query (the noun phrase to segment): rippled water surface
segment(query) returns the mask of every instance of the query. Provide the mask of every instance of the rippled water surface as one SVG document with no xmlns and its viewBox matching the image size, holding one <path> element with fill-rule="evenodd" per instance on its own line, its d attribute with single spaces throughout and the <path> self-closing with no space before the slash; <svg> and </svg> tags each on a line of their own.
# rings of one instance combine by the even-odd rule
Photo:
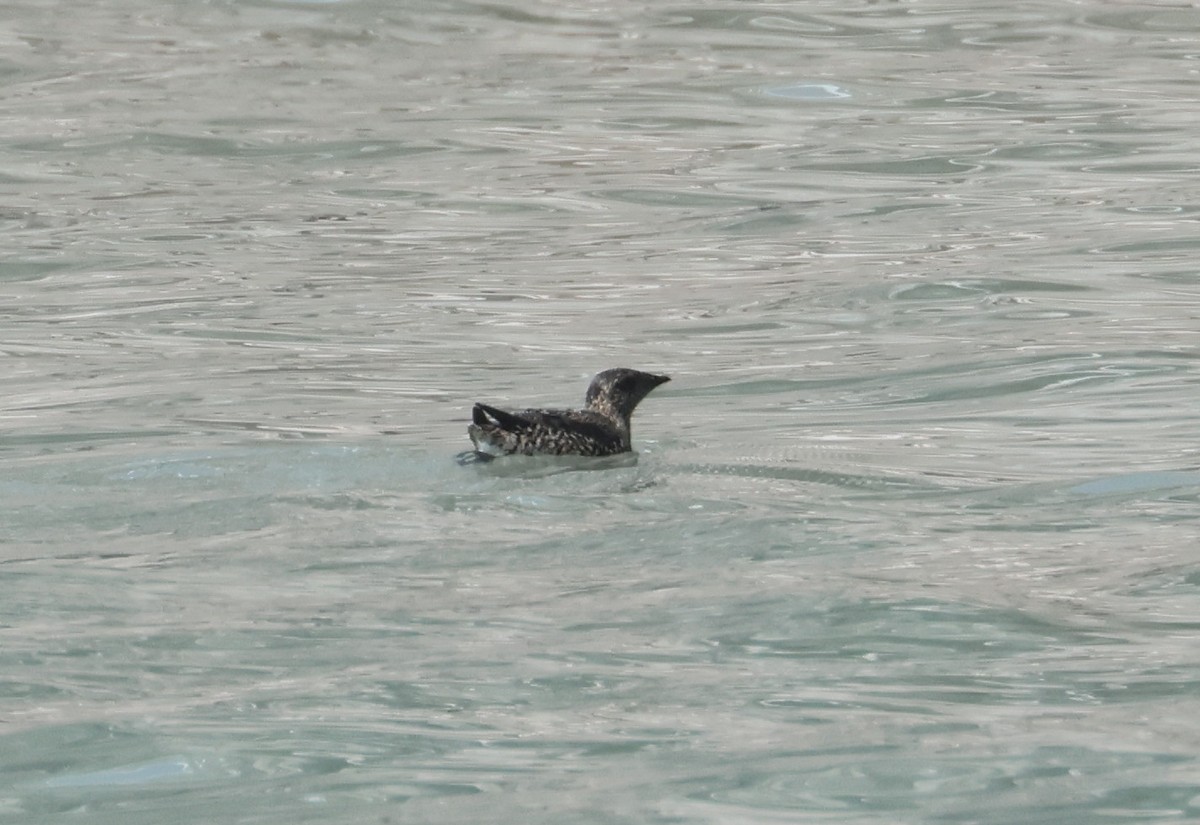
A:
<svg viewBox="0 0 1200 825">
<path fill-rule="evenodd" d="M 1200 271 L 1200 11 L 1186 3 L 1048 2 L 574 3 L 184 2 L 9 3 L 0 40 L 0 378 L 0 820 L 25 823 L 1139 823 L 1200 820 Z M 592 373 L 621 364 L 672 374 L 635 418 L 637 462 L 581 468 L 537 461 L 456 467 L 473 400 L 508 406 L 577 404 Z"/>
</svg>

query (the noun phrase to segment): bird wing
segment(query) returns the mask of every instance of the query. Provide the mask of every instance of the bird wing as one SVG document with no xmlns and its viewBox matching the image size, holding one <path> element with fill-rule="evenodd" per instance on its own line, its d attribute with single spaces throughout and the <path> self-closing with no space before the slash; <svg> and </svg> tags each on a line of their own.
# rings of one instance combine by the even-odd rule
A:
<svg viewBox="0 0 1200 825">
<path fill-rule="evenodd" d="M 609 420 L 595 412 L 579 410 L 553 410 L 529 409 L 509 412 L 480 403 L 475 403 L 472 413 L 473 422 L 480 427 L 495 428 L 517 434 L 541 432 L 550 435 L 561 434 L 564 442 L 583 440 L 605 445 L 619 447 L 620 437 Z"/>
</svg>

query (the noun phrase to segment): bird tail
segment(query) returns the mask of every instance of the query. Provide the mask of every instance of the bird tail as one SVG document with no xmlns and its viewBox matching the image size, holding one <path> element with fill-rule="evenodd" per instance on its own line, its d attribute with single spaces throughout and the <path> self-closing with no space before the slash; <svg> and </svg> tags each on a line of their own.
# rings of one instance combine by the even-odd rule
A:
<svg viewBox="0 0 1200 825">
<path fill-rule="evenodd" d="M 476 403 L 473 408 L 472 413 L 473 422 L 479 426 L 498 427 L 509 430 L 521 429 L 528 424 L 523 419 L 502 410 L 480 403 Z"/>
</svg>

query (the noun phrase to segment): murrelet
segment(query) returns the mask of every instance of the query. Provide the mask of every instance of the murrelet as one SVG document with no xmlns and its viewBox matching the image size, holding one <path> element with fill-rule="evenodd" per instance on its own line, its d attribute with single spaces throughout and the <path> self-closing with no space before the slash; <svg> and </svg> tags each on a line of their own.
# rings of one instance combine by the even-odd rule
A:
<svg viewBox="0 0 1200 825">
<path fill-rule="evenodd" d="M 630 419 L 637 405 L 656 387 L 670 380 L 668 376 L 657 375 L 626 368 L 613 368 L 597 374 L 587 389 L 584 409 L 576 410 L 527 409 L 509 412 L 480 403 L 475 404 L 472 411 L 473 423 L 468 426 L 468 433 L 481 460 L 508 454 L 605 456 L 631 451 Z"/>
</svg>

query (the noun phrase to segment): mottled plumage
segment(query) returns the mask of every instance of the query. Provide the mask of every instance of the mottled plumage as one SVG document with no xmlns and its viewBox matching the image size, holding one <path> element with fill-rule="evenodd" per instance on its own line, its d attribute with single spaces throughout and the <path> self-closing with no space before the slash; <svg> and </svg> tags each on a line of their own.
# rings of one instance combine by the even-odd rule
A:
<svg viewBox="0 0 1200 825">
<path fill-rule="evenodd" d="M 670 378 L 624 368 L 605 370 L 594 377 L 585 395 L 585 408 L 578 410 L 552 410 L 530 409 L 509 412 L 479 403 L 474 406 L 468 432 L 480 459 L 510 454 L 606 456 L 631 451 L 630 417 L 641 400 L 656 387 Z"/>
</svg>

